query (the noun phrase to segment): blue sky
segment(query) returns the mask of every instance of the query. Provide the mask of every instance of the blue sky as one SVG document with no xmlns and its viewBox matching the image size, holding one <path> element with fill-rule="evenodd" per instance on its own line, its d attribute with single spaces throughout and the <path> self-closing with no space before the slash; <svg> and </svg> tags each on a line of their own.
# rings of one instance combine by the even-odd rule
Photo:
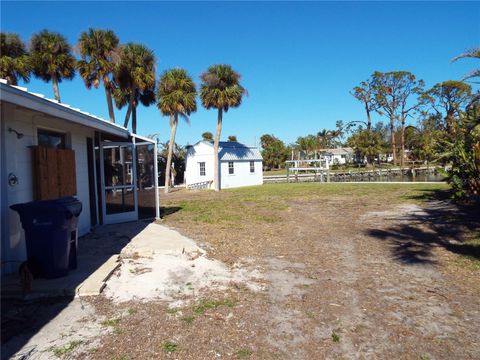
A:
<svg viewBox="0 0 480 360">
<path fill-rule="evenodd" d="M 177 3 L 155 2 L 9 2 L 1 1 L 1 31 L 17 32 L 25 42 L 36 32 L 45 28 L 63 33 L 71 44 L 75 44 L 81 32 L 91 27 L 113 29 L 122 42 L 141 42 L 155 51 L 158 65 L 157 74 L 173 67 L 184 67 L 198 84 L 200 75 L 210 64 L 229 63 L 242 75 L 242 83 L 249 91 L 240 108 L 232 109 L 225 115 L 222 136 L 236 135 L 240 141 L 251 144 L 263 134 L 270 132 L 290 144 L 299 136 L 317 132 L 324 128 L 334 128 L 336 120 L 364 120 L 363 108 L 348 92 L 374 71 L 408 70 L 424 80 L 428 86 L 447 79 L 458 79 L 479 64 L 469 59 L 451 64 L 451 58 L 467 49 L 480 46 L 480 4 L 476 2 L 268 2 L 261 3 L 231 2 L 181 2 Z M 88 91 L 77 74 L 76 80 L 61 82 L 60 87 L 62 101 L 86 111 L 109 118 L 103 89 Z M 195 143 L 205 130 L 214 133 L 216 125 L 216 111 L 203 109 L 198 101 L 199 110 L 191 116 L 191 124 L 181 123 L 177 132 L 177 144 Z M 138 134 L 160 133 L 161 142 L 169 139 L 168 119 L 160 115 L 156 106 L 138 110 Z M 52 85 L 33 78 L 26 86 L 31 90 L 53 97 Z M 126 109 L 116 112 L 117 122 L 122 122 Z"/>
</svg>

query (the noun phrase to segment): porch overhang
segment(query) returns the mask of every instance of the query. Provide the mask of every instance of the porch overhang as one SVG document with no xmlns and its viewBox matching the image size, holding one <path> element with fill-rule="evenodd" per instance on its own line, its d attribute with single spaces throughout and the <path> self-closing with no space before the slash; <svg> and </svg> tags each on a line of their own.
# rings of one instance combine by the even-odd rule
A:
<svg viewBox="0 0 480 360">
<path fill-rule="evenodd" d="M 42 113 L 74 123 L 96 129 L 98 131 L 110 134 L 124 138 L 128 138 L 130 133 L 127 129 L 117 124 L 109 122 L 101 118 L 65 104 L 46 98 L 41 94 L 32 93 L 23 88 L 6 84 L 5 80 L 0 79 L 0 101 L 7 102 L 25 108 Z"/>
</svg>

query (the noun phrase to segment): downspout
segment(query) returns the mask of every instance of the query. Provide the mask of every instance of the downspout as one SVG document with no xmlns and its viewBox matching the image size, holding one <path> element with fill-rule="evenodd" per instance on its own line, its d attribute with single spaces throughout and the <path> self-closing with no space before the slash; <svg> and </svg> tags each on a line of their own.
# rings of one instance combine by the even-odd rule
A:
<svg viewBox="0 0 480 360">
<path fill-rule="evenodd" d="M 158 161 L 157 148 L 157 144 L 158 143 L 154 142 L 154 176 L 155 174 L 154 180 L 155 192 L 154 190 L 155 196 L 155 211 L 156 213 L 155 218 L 156 220 L 160 220 L 160 204 L 159 200 L 158 181 Z"/>
</svg>

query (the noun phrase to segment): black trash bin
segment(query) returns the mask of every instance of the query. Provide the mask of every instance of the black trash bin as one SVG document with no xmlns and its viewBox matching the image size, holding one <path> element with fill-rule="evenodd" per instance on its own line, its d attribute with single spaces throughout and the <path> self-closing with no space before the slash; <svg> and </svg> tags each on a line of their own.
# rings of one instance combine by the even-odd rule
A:
<svg viewBox="0 0 480 360">
<path fill-rule="evenodd" d="M 78 218 L 82 209 L 82 203 L 73 197 L 66 197 L 53 200 L 37 201 L 27 203 L 11 205 L 11 208 L 19 213 L 20 217 L 25 233 L 28 266 L 34 277 L 56 278 L 67 275 L 69 268 L 76 268 L 76 229 L 78 225 Z"/>
</svg>

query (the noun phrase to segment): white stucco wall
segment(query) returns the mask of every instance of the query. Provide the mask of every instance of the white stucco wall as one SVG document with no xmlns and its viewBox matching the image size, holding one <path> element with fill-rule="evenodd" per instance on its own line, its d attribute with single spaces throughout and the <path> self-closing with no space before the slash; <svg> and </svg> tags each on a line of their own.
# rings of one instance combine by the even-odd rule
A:
<svg viewBox="0 0 480 360">
<path fill-rule="evenodd" d="M 7 212 L 8 234 L 9 238 L 4 248 L 5 254 L 2 254 L 2 260 L 9 261 L 25 261 L 26 253 L 24 235 L 18 214 L 8 207 L 13 204 L 33 201 L 33 194 L 31 152 L 29 146 L 37 144 L 37 128 L 43 128 L 66 133 L 67 147 L 75 150 L 77 193 L 76 197 L 82 202 L 83 208 L 79 221 L 80 236 L 90 231 L 90 217 L 88 169 L 86 138 L 94 136 L 94 130 L 87 127 L 70 123 L 63 120 L 24 110 L 7 103 L 2 103 L 1 109 L 6 131 L 3 135 L 6 152 L 5 171 L 6 175 L 13 173 L 18 177 L 18 184 L 10 187 L 3 178 L 2 185 L 7 187 L 6 198 L 2 202 L 5 207 L 1 210 Z M 17 139 L 16 134 L 7 132 L 10 127 L 23 134 L 22 139 Z"/>
<path fill-rule="evenodd" d="M 185 184 L 187 187 L 192 184 L 207 181 L 212 181 L 214 176 L 213 147 L 203 143 L 198 143 L 198 144 L 189 148 L 187 152 L 185 175 Z M 205 162 L 205 176 L 200 176 L 199 163 L 201 162 Z"/>
<path fill-rule="evenodd" d="M 248 186 L 259 185 L 263 184 L 263 178 L 262 161 L 254 161 L 255 165 L 255 172 L 250 174 L 250 161 L 234 161 L 234 174 L 229 174 L 228 161 L 220 161 L 221 177 L 221 181 L 220 181 L 222 189 L 239 187 Z"/>
</svg>

